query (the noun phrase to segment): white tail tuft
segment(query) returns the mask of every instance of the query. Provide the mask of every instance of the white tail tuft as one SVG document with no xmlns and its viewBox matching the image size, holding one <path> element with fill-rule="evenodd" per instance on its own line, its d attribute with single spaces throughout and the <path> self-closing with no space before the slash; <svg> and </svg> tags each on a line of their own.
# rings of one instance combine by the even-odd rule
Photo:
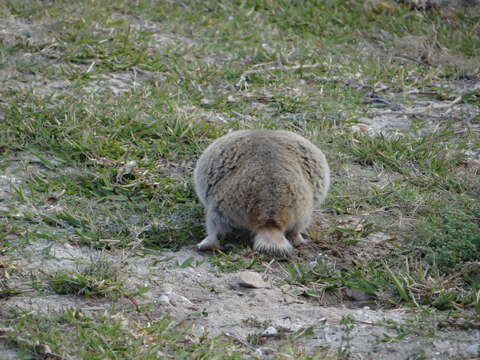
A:
<svg viewBox="0 0 480 360">
<path fill-rule="evenodd" d="M 293 247 L 280 230 L 273 228 L 264 228 L 259 230 L 254 238 L 254 242 L 253 249 L 259 251 L 276 255 L 288 255 L 293 251 Z"/>
</svg>

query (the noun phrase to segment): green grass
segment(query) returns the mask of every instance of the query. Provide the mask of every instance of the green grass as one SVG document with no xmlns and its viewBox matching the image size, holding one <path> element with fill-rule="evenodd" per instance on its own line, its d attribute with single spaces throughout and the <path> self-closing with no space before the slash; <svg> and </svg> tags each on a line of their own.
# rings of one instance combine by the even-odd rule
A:
<svg viewBox="0 0 480 360">
<path fill-rule="evenodd" d="M 46 274 L 47 280 L 52 290 L 58 294 L 63 295 L 69 295 L 67 294 L 89 297 L 107 297 L 115 299 L 124 296 L 127 291 L 124 287 L 123 282 L 119 278 L 119 267 L 108 260 L 100 258 L 93 260 L 90 264 L 79 270 L 74 272 L 58 271 L 52 274 Z"/>
<path fill-rule="evenodd" d="M 419 139 L 405 137 L 393 138 L 378 137 L 372 138 L 366 136 L 354 137 L 354 142 L 348 143 L 347 148 L 358 162 L 363 165 L 377 165 L 402 175 L 409 181 L 420 187 L 429 189 L 433 188 L 462 193 L 468 190 L 477 191 L 478 182 L 460 177 L 455 173 L 455 169 L 466 156 L 459 152 L 466 145 L 457 139 L 451 138 L 448 130 L 442 133 L 438 133 L 428 136 L 424 136 Z"/>
<path fill-rule="evenodd" d="M 0 169 L 14 183 L 8 196 L 0 194 L 0 255 L 9 255 L 42 240 L 50 244 L 65 243 L 110 251 L 173 251 L 195 244 L 204 237 L 203 210 L 194 193 L 191 178 L 196 159 L 210 142 L 231 130 L 247 128 L 277 128 L 293 130 L 315 141 L 325 152 L 331 166 L 333 184 L 319 223 L 308 229 L 314 253 L 323 252 L 326 256 L 313 264 L 306 250 L 288 261 L 272 261 L 252 252 L 248 244 L 240 243 L 206 257 L 216 272 L 236 272 L 246 269 L 282 273 L 282 282 L 301 287 L 306 300 L 318 305 L 324 294 L 340 294 L 351 288 L 369 295 L 371 306 L 480 311 L 478 270 L 479 254 L 479 171 L 472 154 L 479 150 L 478 90 L 468 90 L 468 85 L 478 80 L 480 7 L 415 11 L 394 1 L 271 1 L 267 0 L 182 2 L 103 0 L 83 2 L 22 0 L 1 2 L 0 14 L 8 23 L 0 41 L 0 70 L 4 85 L 0 90 Z M 189 330 L 176 328 L 170 320 L 156 319 L 152 325 L 139 324 L 136 331 L 152 341 L 145 344 L 122 328 L 119 319 L 68 312 L 58 316 L 19 315 L 8 323 L 16 329 L 10 339 L 31 355 L 36 349 L 19 340 L 27 334 L 55 352 L 85 358 L 155 358 L 159 351 L 169 358 L 223 358 L 252 355 L 222 338 L 205 339 L 205 343 L 182 342 Z M 62 271 L 37 278 L 39 289 L 113 302 L 128 294 L 123 281 L 105 268 Z M 358 120 L 391 105 L 371 101 L 374 95 L 409 109 L 420 99 L 447 103 L 460 96 L 459 104 L 442 109 L 435 118 L 429 111 L 411 116 L 412 129 L 394 137 L 351 133 Z M 9 279 L 0 278 L 0 297 L 25 296 Z M 369 242 L 369 237 L 381 231 L 391 238 L 380 245 Z M 285 355 L 306 355 L 287 341 Z M 181 268 L 202 265 L 190 260 L 177 265 Z M 415 131 L 433 127 L 437 130 L 421 136 Z M 260 69 L 241 82 L 242 73 Z M 469 105 L 473 111 L 458 111 L 457 106 Z M 359 226 L 343 222 L 351 216 Z M 452 86 L 457 83 L 465 85 L 464 92 Z M 225 344 L 225 354 L 213 350 Z M 314 64 L 314 68 L 294 68 Z M 130 345 L 123 347 L 117 338 Z"/>
<path fill-rule="evenodd" d="M 428 262 L 439 269 L 442 273 L 448 273 L 456 270 L 460 270 L 470 262 L 473 266 L 480 257 L 480 214 L 478 209 L 473 209 L 472 214 L 453 213 L 447 211 L 439 217 L 435 218 L 428 222 L 418 225 L 418 231 L 422 234 L 421 239 L 422 239 L 421 246 Z M 476 279 L 476 286 L 480 286 L 480 279 Z"/>
<path fill-rule="evenodd" d="M 122 314 L 112 315 L 90 315 L 74 310 L 68 310 L 57 315 L 48 317 L 36 316 L 26 313 L 15 313 L 18 319 L 15 323 L 15 328 L 6 334 L 8 338 L 20 348 L 25 356 L 47 357 L 53 354 L 75 353 L 79 358 L 88 359 L 102 359 L 106 358 L 125 359 L 156 359 L 160 357 L 167 359 L 236 359 L 249 358 L 249 353 L 236 345 L 230 340 L 220 337 L 204 338 L 199 342 L 190 340 L 191 329 L 175 322 L 168 318 L 162 318 L 154 321 L 149 325 L 139 322 L 128 322 L 127 317 Z"/>
<path fill-rule="evenodd" d="M 251 254 L 251 250 L 247 248 L 240 249 L 238 246 L 232 246 L 227 244 L 228 251 L 219 251 L 210 256 L 210 261 L 219 272 L 236 272 L 244 270 L 262 271 L 267 260 L 260 254 L 253 256 Z"/>
</svg>

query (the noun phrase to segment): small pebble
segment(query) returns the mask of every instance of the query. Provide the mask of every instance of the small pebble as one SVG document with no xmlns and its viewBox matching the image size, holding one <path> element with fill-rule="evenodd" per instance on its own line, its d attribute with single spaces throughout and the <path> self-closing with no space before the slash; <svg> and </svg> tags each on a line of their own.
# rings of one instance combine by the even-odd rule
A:
<svg viewBox="0 0 480 360">
<path fill-rule="evenodd" d="M 269 327 L 263 331 L 261 335 L 264 336 L 270 336 L 275 335 L 279 332 L 275 329 L 277 328 L 271 327 Z"/>
<path fill-rule="evenodd" d="M 257 348 L 255 351 L 255 354 L 259 356 L 259 357 L 263 357 L 264 355 L 261 348 Z"/>
<path fill-rule="evenodd" d="M 166 295 L 161 295 L 158 300 L 158 302 L 164 305 L 171 305 L 169 297 Z"/>
<path fill-rule="evenodd" d="M 346 295 L 356 301 L 367 301 L 371 299 L 371 295 L 368 294 L 364 292 L 354 288 L 347 288 L 346 291 Z"/>
<path fill-rule="evenodd" d="M 197 337 L 200 337 L 204 335 L 205 333 L 205 327 L 200 325 L 194 324 L 194 325 L 191 330 L 193 335 Z"/>
<path fill-rule="evenodd" d="M 476 356 L 480 357 L 480 345 L 478 344 L 472 344 L 466 348 L 466 352 L 467 351 L 469 355 Z"/>
<path fill-rule="evenodd" d="M 239 282 L 240 286 L 246 287 L 249 288 L 263 288 L 268 287 L 268 284 L 262 279 L 261 275 L 255 272 L 249 271 L 244 271 L 239 274 Z"/>
</svg>

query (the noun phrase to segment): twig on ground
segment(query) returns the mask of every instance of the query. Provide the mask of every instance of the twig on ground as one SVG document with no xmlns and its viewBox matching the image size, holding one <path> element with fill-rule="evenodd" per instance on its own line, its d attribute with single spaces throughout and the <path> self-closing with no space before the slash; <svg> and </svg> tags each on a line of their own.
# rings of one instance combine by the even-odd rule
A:
<svg viewBox="0 0 480 360">
<path fill-rule="evenodd" d="M 256 348 L 249 344 L 245 341 L 240 338 L 234 334 L 228 332 L 224 332 L 223 335 L 233 340 L 237 343 L 244 346 L 250 350 L 254 352 L 256 351 Z"/>
<path fill-rule="evenodd" d="M 425 62 L 414 58 L 414 57 L 403 55 L 396 55 L 395 58 L 403 59 L 404 60 L 408 60 L 415 63 L 420 65 L 425 64 Z"/>
<path fill-rule="evenodd" d="M 334 77 L 320 77 L 316 76 L 312 78 L 312 80 L 320 82 L 340 82 L 345 84 L 348 85 L 354 82 L 352 79 L 340 77 L 332 76 Z"/>
<path fill-rule="evenodd" d="M 332 76 L 334 77 L 322 77 L 314 76 L 308 81 L 313 81 L 327 83 L 341 83 L 345 85 L 349 86 L 355 89 L 372 88 L 376 92 L 387 90 L 389 86 L 381 85 L 377 88 L 371 85 L 367 84 L 362 81 L 355 80 L 350 78 L 340 77 Z"/>
<path fill-rule="evenodd" d="M 291 66 L 283 66 L 285 65 L 277 66 L 273 66 L 265 68 L 259 69 L 254 69 L 248 70 L 242 73 L 236 85 L 238 87 L 240 87 L 246 83 L 246 79 L 249 75 L 267 72 L 278 71 L 291 71 L 303 69 L 310 69 L 319 67 L 323 64 L 316 63 L 314 64 L 309 64 L 303 65 L 303 64 Z"/>
<path fill-rule="evenodd" d="M 475 321 L 469 322 L 449 321 L 445 321 L 447 322 L 442 322 L 437 325 L 441 329 L 447 328 L 460 329 L 468 329 L 472 330 L 476 329 L 480 329 L 480 323 Z"/>
<path fill-rule="evenodd" d="M 444 109 L 448 109 L 460 102 L 462 98 L 461 95 L 452 101 L 446 104 L 439 104 L 431 103 L 430 105 L 417 108 L 408 109 L 404 111 L 379 111 L 374 113 L 374 115 L 405 115 L 410 116 L 421 115 L 429 111 L 433 110 Z M 442 118 L 446 116 L 444 115 L 432 114 L 428 114 L 429 116 L 433 117 Z"/>
<path fill-rule="evenodd" d="M 136 299 L 130 296 L 126 295 L 123 296 L 130 301 L 134 306 L 137 312 L 144 315 L 150 323 L 154 321 L 152 317 L 146 312 L 141 310 L 138 303 Z"/>
<path fill-rule="evenodd" d="M 271 259 L 267 265 L 266 264 L 265 269 L 263 275 L 264 276 L 266 276 L 268 272 L 272 270 L 271 267 L 272 264 L 276 261 L 275 259 Z"/>
</svg>

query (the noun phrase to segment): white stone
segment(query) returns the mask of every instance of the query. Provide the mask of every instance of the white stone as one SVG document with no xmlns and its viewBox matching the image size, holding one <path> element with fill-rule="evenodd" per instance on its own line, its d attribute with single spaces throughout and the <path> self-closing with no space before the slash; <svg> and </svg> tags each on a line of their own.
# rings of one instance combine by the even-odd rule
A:
<svg viewBox="0 0 480 360">
<path fill-rule="evenodd" d="M 263 331 L 261 335 L 264 336 L 270 336 L 278 334 L 278 333 L 277 329 L 271 326 L 272 327 L 269 327 Z"/>
<path fill-rule="evenodd" d="M 239 282 L 240 286 L 251 288 L 263 288 L 268 287 L 268 284 L 262 279 L 261 275 L 255 272 L 249 271 L 244 271 L 239 274 Z"/>
<path fill-rule="evenodd" d="M 158 302 L 164 305 L 171 305 L 169 297 L 166 295 L 164 294 L 159 297 Z"/>
</svg>

